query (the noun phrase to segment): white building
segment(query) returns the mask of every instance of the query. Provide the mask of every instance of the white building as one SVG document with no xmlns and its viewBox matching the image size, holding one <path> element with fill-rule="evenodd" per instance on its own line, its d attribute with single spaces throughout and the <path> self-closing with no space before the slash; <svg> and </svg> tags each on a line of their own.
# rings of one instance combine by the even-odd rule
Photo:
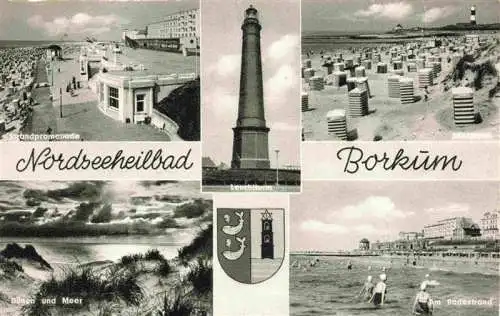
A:
<svg viewBox="0 0 500 316">
<path fill-rule="evenodd" d="M 481 236 L 484 239 L 500 239 L 499 229 L 500 225 L 500 211 L 493 211 L 491 212 L 486 212 L 480 220 Z"/>
<path fill-rule="evenodd" d="M 146 25 L 146 31 L 138 30 L 125 30 L 122 34 L 122 40 L 124 40 L 126 36 L 132 39 L 149 39 L 153 40 L 158 39 L 175 39 L 179 41 L 180 46 L 189 49 L 195 49 L 199 47 L 200 27 L 200 9 L 193 9 L 189 10 L 183 11 L 166 16 L 163 20 Z"/>
<path fill-rule="evenodd" d="M 80 77 L 83 82 L 88 82 L 88 85 L 96 95 L 99 109 L 102 113 L 122 123 L 149 124 L 166 131 L 171 137 L 175 139 L 179 127 L 176 122 L 163 113 L 154 108 L 155 104 L 167 97 L 173 90 L 188 82 L 196 79 L 196 73 L 178 74 L 166 74 L 160 69 L 146 69 L 143 64 L 135 63 L 132 59 L 126 62 L 118 61 L 117 54 L 113 54 L 112 45 L 101 43 L 92 43 L 82 47 L 79 58 L 80 66 Z"/>
<path fill-rule="evenodd" d="M 454 239 L 465 239 L 471 237 L 476 237 L 479 232 L 479 226 L 474 223 L 471 218 L 461 217 L 456 217 L 452 218 L 441 220 L 434 224 L 424 226 L 424 238 L 429 239 L 445 239 L 449 240 Z"/>
<path fill-rule="evenodd" d="M 94 89 L 98 96 L 98 107 L 104 114 L 116 120 L 126 123 L 147 123 L 147 121 L 158 128 L 166 130 L 171 135 L 176 135 L 178 128 L 178 124 L 164 114 L 154 109 L 155 102 L 164 98 L 176 87 L 188 81 L 195 79 L 195 74 L 179 75 L 158 75 L 148 74 L 144 71 L 113 71 L 109 72 L 100 72 L 95 80 L 95 85 Z"/>
<path fill-rule="evenodd" d="M 161 21 L 149 24 L 147 27 L 147 38 L 180 38 L 191 37 L 195 38 L 199 36 L 200 18 L 199 9 L 192 9 L 190 10 L 182 11 L 168 16 Z"/>
<path fill-rule="evenodd" d="M 423 236 L 421 232 L 399 232 L 398 237 L 399 240 L 416 240 L 422 238 Z"/>
</svg>

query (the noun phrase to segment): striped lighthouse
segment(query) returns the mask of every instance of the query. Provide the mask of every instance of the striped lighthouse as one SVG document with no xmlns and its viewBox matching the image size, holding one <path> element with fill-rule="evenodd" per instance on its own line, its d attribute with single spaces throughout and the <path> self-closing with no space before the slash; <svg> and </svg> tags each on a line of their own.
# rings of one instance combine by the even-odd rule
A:
<svg viewBox="0 0 500 316">
<path fill-rule="evenodd" d="M 472 25 L 476 25 L 476 7 L 477 6 L 473 5 L 471 7 L 470 24 Z"/>
</svg>

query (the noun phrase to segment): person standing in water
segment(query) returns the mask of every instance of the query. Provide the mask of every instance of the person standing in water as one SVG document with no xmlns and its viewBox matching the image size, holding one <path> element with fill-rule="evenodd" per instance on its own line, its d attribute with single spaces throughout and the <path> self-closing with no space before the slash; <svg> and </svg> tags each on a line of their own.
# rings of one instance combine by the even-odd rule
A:
<svg viewBox="0 0 500 316">
<path fill-rule="evenodd" d="M 347 269 L 350 270 L 352 270 L 352 265 L 351 261 L 348 261 Z"/>
<path fill-rule="evenodd" d="M 376 285 L 373 290 L 373 294 L 369 301 L 367 302 L 373 302 L 373 303 L 376 307 L 380 307 L 384 305 L 385 300 L 387 291 L 386 282 L 387 278 L 386 274 L 381 274 L 380 276 L 380 280 Z"/>
<path fill-rule="evenodd" d="M 426 291 L 427 287 L 427 281 L 423 281 L 420 287 L 420 291 L 417 294 L 414 302 L 413 309 L 413 315 L 417 315 L 421 316 L 428 315 L 432 315 L 433 313 L 433 302 L 431 298 L 429 293 Z"/>
<path fill-rule="evenodd" d="M 373 294 L 374 285 L 372 282 L 372 277 L 370 274 L 367 278 L 367 281 L 364 283 L 363 287 L 358 294 L 359 297 L 362 297 L 367 300 L 371 298 Z"/>
<path fill-rule="evenodd" d="M 424 284 L 428 287 L 432 287 L 437 286 L 440 284 L 439 282 L 435 280 L 431 280 L 430 278 L 430 274 L 426 274 L 425 277 L 424 281 L 421 283 L 426 283 Z"/>
</svg>

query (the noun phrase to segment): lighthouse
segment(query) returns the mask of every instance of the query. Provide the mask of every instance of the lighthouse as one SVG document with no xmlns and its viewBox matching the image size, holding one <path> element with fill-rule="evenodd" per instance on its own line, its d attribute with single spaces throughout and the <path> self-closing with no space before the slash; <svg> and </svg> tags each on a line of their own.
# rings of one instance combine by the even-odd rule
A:
<svg viewBox="0 0 500 316">
<path fill-rule="evenodd" d="M 470 20 L 470 24 L 472 25 L 476 25 L 476 6 L 474 5 L 472 5 L 470 10 L 471 10 Z"/>
<path fill-rule="evenodd" d="M 258 11 L 251 5 L 245 11 L 244 21 L 241 27 L 242 31 L 242 48 L 240 82 L 238 113 L 236 125 L 233 129 L 233 146 L 231 167 L 238 169 L 270 169 L 268 138 L 269 129 L 266 125 L 264 106 L 262 71 L 260 41 L 260 32 L 262 28 L 259 21 Z"/>
<path fill-rule="evenodd" d="M 268 258 L 269 259 L 274 259 L 274 249 L 273 226 L 273 220 L 272 215 L 266 208 L 265 212 L 261 213 L 262 217 L 261 218 L 261 258 L 264 259 Z"/>
</svg>

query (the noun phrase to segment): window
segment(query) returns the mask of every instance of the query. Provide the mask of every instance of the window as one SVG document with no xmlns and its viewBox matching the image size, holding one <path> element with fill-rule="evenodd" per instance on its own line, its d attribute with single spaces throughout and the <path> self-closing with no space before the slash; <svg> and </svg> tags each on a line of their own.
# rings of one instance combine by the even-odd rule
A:
<svg viewBox="0 0 500 316">
<path fill-rule="evenodd" d="M 118 109 L 119 107 L 119 93 L 118 89 L 113 87 L 109 87 L 109 106 Z"/>
<path fill-rule="evenodd" d="M 137 94 L 136 97 L 136 112 L 144 112 L 145 94 Z"/>
</svg>

